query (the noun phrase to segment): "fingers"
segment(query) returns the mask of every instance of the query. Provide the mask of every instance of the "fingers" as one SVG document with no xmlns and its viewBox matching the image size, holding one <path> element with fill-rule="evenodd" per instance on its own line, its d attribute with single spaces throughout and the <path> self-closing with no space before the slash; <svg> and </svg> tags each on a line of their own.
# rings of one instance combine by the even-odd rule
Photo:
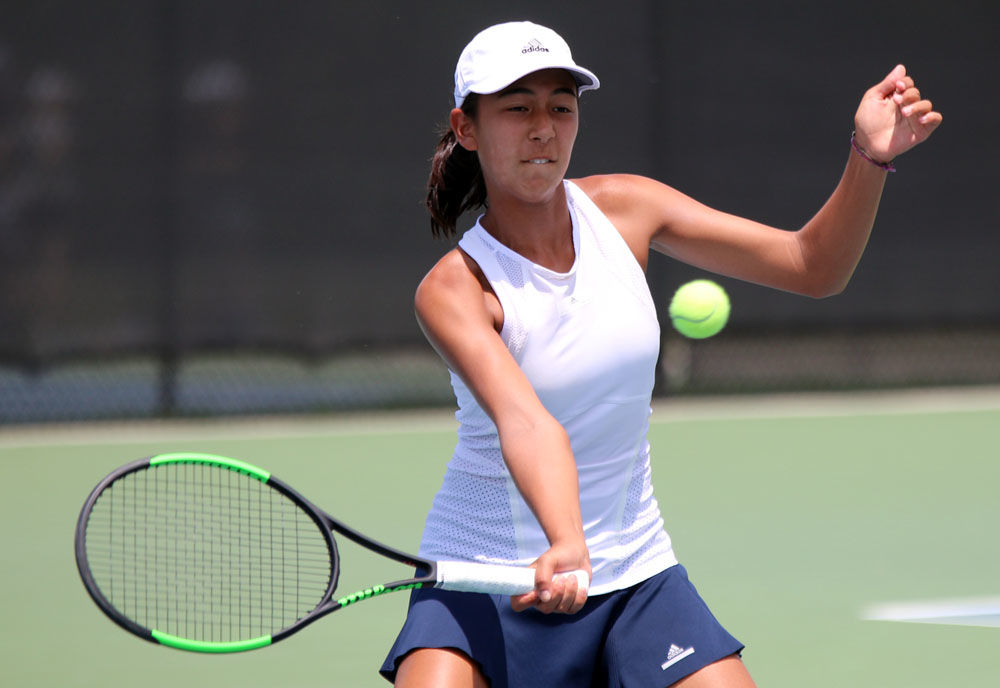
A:
<svg viewBox="0 0 1000 688">
<path fill-rule="evenodd" d="M 576 576 L 569 574 L 556 574 L 554 578 L 550 576 L 543 590 L 537 589 L 524 595 L 511 597 L 512 609 L 516 612 L 520 612 L 532 607 L 545 614 L 555 613 L 572 614 L 581 610 L 587 599 L 587 587 L 580 584 Z"/>
<path fill-rule="evenodd" d="M 934 111 L 932 101 L 921 96 L 921 92 L 915 85 L 912 78 L 908 76 L 903 79 L 898 80 L 892 98 L 898 107 L 901 116 L 912 123 L 916 123 L 926 128 L 936 127 L 942 120 L 941 114 Z"/>
<path fill-rule="evenodd" d="M 906 70 L 904 65 L 899 64 L 890 71 L 882 81 L 872 88 L 880 95 L 884 98 L 888 97 L 898 88 L 898 82 L 906 78 Z M 909 83 L 912 85 L 912 78 Z"/>
<path fill-rule="evenodd" d="M 567 542 L 556 542 L 532 564 L 535 570 L 534 579 L 535 589 L 525 595 L 513 596 L 511 600 L 512 608 L 516 611 L 522 611 L 532 607 L 544 613 L 577 613 L 586 602 L 590 578 L 592 574 L 588 551 L 584 539 L 569 538 Z"/>
<path fill-rule="evenodd" d="M 587 588 L 572 574 L 557 575 L 552 584 L 555 589 L 552 596 L 546 606 L 551 606 L 551 612 L 556 613 L 572 614 L 580 611 L 587 599 Z M 548 613 L 545 609 L 540 607 L 541 611 Z"/>
<path fill-rule="evenodd" d="M 915 86 L 913 79 L 908 76 L 903 79 L 897 80 L 891 98 L 898 105 L 902 107 L 916 102 L 920 100 L 920 91 Z"/>
<path fill-rule="evenodd" d="M 893 80 L 892 87 L 884 96 L 890 98 L 899 108 L 903 116 L 909 116 L 913 108 L 912 106 L 920 101 L 920 92 L 911 76 L 905 75 L 905 72 Z M 886 80 L 887 81 L 896 74 L 898 70 L 902 69 L 901 64 L 897 69 L 890 73 Z"/>
<path fill-rule="evenodd" d="M 556 594 L 556 581 L 553 580 L 555 576 L 555 562 L 552 557 L 543 555 L 535 562 L 535 587 L 538 594 L 538 599 L 541 604 L 546 605 L 550 604 L 554 595 Z"/>
<path fill-rule="evenodd" d="M 920 100 L 901 108 L 901 113 L 904 117 L 911 118 L 916 118 L 921 124 L 926 124 L 931 114 L 938 114 L 933 112 L 933 103 L 929 100 Z"/>
<path fill-rule="evenodd" d="M 511 607 L 516 612 L 521 612 L 534 606 L 539 603 L 538 594 L 536 590 L 523 595 L 511 597 Z"/>
<path fill-rule="evenodd" d="M 909 84 L 900 81 L 895 92 L 892 97 L 899 108 L 901 114 L 905 117 L 909 117 L 914 114 L 916 110 L 922 110 L 928 113 L 932 108 L 929 100 L 921 100 L 921 95 L 919 89 L 912 85 L 912 80 L 909 80 Z"/>
<path fill-rule="evenodd" d="M 873 88 L 884 98 L 890 98 L 900 109 L 900 113 L 906 118 L 916 115 L 920 117 L 929 113 L 933 110 L 930 100 L 921 101 L 920 90 L 916 88 L 913 78 L 906 73 L 905 65 L 899 64 L 883 80 Z"/>
</svg>

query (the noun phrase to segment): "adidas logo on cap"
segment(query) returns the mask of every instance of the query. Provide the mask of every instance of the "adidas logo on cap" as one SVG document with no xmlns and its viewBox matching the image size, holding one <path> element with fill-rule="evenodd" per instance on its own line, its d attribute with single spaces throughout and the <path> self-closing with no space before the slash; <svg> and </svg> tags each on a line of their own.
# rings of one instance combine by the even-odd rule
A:
<svg viewBox="0 0 1000 688">
<path fill-rule="evenodd" d="M 536 52 L 550 52 L 541 42 L 536 39 L 532 39 L 521 51 L 522 54 L 526 54 Z"/>
</svg>

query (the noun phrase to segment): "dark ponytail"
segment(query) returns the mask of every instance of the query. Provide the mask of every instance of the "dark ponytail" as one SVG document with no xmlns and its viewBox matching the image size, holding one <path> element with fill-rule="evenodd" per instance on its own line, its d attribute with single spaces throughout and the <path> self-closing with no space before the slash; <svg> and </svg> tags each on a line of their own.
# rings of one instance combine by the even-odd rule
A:
<svg viewBox="0 0 1000 688">
<path fill-rule="evenodd" d="M 457 221 L 464 212 L 487 206 L 486 188 L 477 154 L 462 147 L 449 127 L 441 137 L 434 154 L 427 186 L 426 206 L 429 211 L 432 236 L 449 238 L 455 235 Z M 463 103 L 462 109 L 471 119 L 476 116 L 478 100 L 477 94 L 470 94 Z"/>
</svg>

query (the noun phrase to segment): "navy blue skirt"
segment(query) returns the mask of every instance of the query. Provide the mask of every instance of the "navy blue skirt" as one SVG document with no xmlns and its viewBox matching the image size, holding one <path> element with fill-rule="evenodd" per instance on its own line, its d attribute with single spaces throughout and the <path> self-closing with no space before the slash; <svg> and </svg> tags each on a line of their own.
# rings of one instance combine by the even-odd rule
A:
<svg viewBox="0 0 1000 688">
<path fill-rule="evenodd" d="M 664 688 L 718 660 L 742 652 L 744 646 L 721 626 L 695 589 L 682 565 L 676 565 L 631 588 L 589 598 L 581 611 L 574 615 L 544 614 L 532 609 L 514 613 L 507 596 L 461 593 L 433 589 L 413 590 L 406 622 L 379 673 L 392 682 L 400 663 L 407 654 L 419 648 L 450 648 L 467 654 L 478 666 L 493 688 L 550 688 L 554 686 L 641 686 Z"/>
</svg>

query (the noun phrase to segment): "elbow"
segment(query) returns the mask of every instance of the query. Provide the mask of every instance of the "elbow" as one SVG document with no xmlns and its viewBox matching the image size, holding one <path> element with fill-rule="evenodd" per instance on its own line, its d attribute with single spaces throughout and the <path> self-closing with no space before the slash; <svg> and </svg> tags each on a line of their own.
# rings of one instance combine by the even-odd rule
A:
<svg viewBox="0 0 1000 688">
<path fill-rule="evenodd" d="M 851 274 L 845 276 L 837 275 L 825 275 L 817 274 L 811 276 L 803 282 L 799 291 L 800 294 L 815 299 L 823 299 L 839 295 L 844 292 L 850 280 Z"/>
<path fill-rule="evenodd" d="M 811 286 L 806 295 L 815 299 L 823 299 L 839 295 L 843 292 L 847 285 L 847 281 L 824 281 Z"/>
<path fill-rule="evenodd" d="M 809 260 L 803 255 L 799 262 L 795 283 L 793 290 L 802 295 L 816 299 L 822 299 L 841 294 L 845 290 L 853 275 L 857 263 L 846 264 L 842 261 Z"/>
<path fill-rule="evenodd" d="M 802 295 L 816 299 L 822 299 L 839 295 L 844 292 L 853 276 L 861 257 L 860 252 L 856 253 L 847 250 L 837 251 L 822 250 L 816 246 L 801 232 L 792 233 L 793 240 L 790 251 L 792 262 L 794 266 L 793 291 Z"/>
</svg>

